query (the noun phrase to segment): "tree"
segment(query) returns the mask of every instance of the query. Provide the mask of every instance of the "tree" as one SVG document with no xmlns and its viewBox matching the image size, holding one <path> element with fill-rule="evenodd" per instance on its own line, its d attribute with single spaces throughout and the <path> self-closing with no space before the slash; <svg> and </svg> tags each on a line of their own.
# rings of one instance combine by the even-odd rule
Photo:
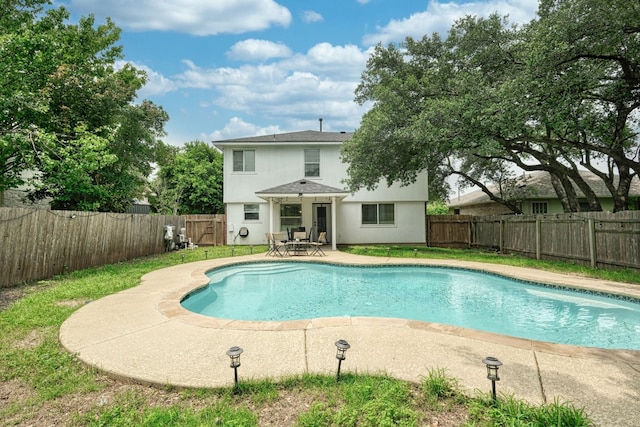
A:
<svg viewBox="0 0 640 427">
<path fill-rule="evenodd" d="M 160 213 L 169 214 L 211 214 L 224 213 L 224 208 L 222 191 L 223 175 L 223 156 L 217 149 L 201 141 L 187 142 L 182 148 L 164 147 L 164 156 L 159 168 L 158 177 L 154 180 L 152 187 L 155 194 L 151 199 L 152 206 Z"/>
<path fill-rule="evenodd" d="M 445 201 L 441 200 L 430 200 L 427 205 L 427 215 L 446 215 L 449 213 L 449 209 Z"/>
<path fill-rule="evenodd" d="M 598 198 L 578 172 L 579 165 L 597 173 L 610 189 L 618 210 L 625 208 L 630 181 L 637 173 L 638 159 L 637 123 L 638 91 L 638 27 L 631 24 L 639 22 L 638 3 L 619 0 L 606 16 L 629 15 L 612 26 L 588 24 L 591 20 L 602 22 L 597 11 L 606 7 L 590 0 L 543 1 L 539 20 L 521 28 L 508 26 L 508 22 L 496 15 L 486 18 L 464 18 L 453 26 L 444 40 L 436 34 L 418 41 L 408 38 L 401 48 L 378 46 L 369 61 L 355 96 L 358 102 L 374 101 L 373 107 L 364 117 L 361 125 L 343 151 L 343 158 L 350 163 L 348 184 L 352 190 L 371 185 L 383 178 L 404 183 L 425 167 L 430 171 L 432 195 L 434 186 L 445 186 L 443 181 L 434 183 L 433 169 L 440 175 L 458 174 L 471 184 L 478 185 L 493 199 L 518 212 L 518 196 L 510 191 L 500 194 L 491 194 L 487 184 L 493 182 L 503 189 L 514 185 L 513 165 L 529 171 L 540 170 L 549 172 L 565 211 L 580 210 L 574 184 L 585 194 L 592 210 L 601 210 Z M 607 173 L 597 170 L 593 160 L 606 161 Z M 575 26 L 570 18 L 575 14 L 579 22 Z"/>
<path fill-rule="evenodd" d="M 0 178 L 0 192 L 22 183 L 21 170 L 29 169 L 36 172 L 29 197 L 33 200 L 52 197 L 52 207 L 60 209 L 123 211 L 128 208 L 132 199 L 141 196 L 155 156 L 158 138 L 164 135 L 163 127 L 169 116 L 161 108 L 148 101 L 134 104 L 136 93 L 146 82 L 146 75 L 128 64 L 116 70 L 115 61 L 122 58 L 122 48 L 116 45 L 121 31 L 108 18 L 105 24 L 96 25 L 93 16 L 81 18 L 76 25 L 65 24 L 70 15 L 64 8 L 41 10 L 48 1 L 10 0 L 0 4 L 0 14 L 7 27 L 0 28 L 0 163 L 3 172 Z"/>
</svg>

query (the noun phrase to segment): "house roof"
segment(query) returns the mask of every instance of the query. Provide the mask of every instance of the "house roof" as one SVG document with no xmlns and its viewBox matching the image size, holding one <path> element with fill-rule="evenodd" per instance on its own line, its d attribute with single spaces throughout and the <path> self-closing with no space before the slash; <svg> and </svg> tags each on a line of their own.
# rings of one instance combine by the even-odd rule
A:
<svg viewBox="0 0 640 427">
<path fill-rule="evenodd" d="M 328 143 L 341 143 L 351 138 L 354 132 L 325 132 L 309 130 L 305 131 L 275 134 L 250 137 L 213 141 L 214 146 L 218 146 L 242 144 L 255 144 L 292 143 L 313 143 L 317 144 Z"/>
<path fill-rule="evenodd" d="M 338 196 L 343 197 L 347 195 L 348 191 L 341 189 L 324 185 L 314 181 L 306 179 L 301 179 L 296 181 L 274 187 L 256 192 L 255 194 L 259 196 L 270 197 L 285 197 L 305 195 L 306 196 L 320 195 L 325 196 Z"/>
<path fill-rule="evenodd" d="M 537 172 L 528 173 L 518 178 L 522 185 L 533 188 L 534 192 L 526 196 L 526 200 L 545 199 L 556 199 L 557 195 L 551 182 L 550 174 L 545 171 L 535 171 Z M 491 202 L 489 196 L 481 190 L 477 190 L 467 194 L 451 200 L 448 206 L 451 207 L 472 206 Z M 604 183 L 598 176 L 588 171 L 579 171 L 580 175 L 595 193 L 599 197 L 612 197 Z M 636 177 L 632 182 L 630 190 L 630 195 L 640 195 L 640 180 Z M 574 184 L 576 191 L 577 197 L 584 197 L 583 192 Z M 497 191 L 497 185 L 489 185 L 488 187 L 492 192 Z"/>
</svg>

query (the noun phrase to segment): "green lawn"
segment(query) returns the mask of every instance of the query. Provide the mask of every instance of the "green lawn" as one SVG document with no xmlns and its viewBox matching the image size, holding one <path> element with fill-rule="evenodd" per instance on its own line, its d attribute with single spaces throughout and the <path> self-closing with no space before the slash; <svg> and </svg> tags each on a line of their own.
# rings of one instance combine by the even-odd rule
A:
<svg viewBox="0 0 640 427">
<path fill-rule="evenodd" d="M 455 380 L 435 366 L 419 385 L 383 376 L 344 374 L 338 383 L 333 376 L 309 375 L 284 379 L 276 383 L 267 381 L 241 383 L 237 394 L 233 389 L 183 390 L 150 388 L 113 379 L 83 364 L 61 347 L 57 338 L 59 328 L 66 318 L 84 303 L 137 285 L 145 273 L 164 267 L 206 258 L 214 258 L 248 254 L 249 246 L 206 248 L 177 252 L 75 272 L 24 287 L 26 294 L 0 313 L 0 419 L 3 425 L 137 426 L 242 426 L 265 425 L 332 426 L 413 426 L 436 424 L 442 426 L 570 426 L 593 425 L 581 410 L 560 402 L 539 406 L 531 406 L 510 396 L 502 396 L 494 403 L 487 394 L 463 391 Z M 389 256 L 449 258 L 527 266 L 639 283 L 637 275 L 623 272 L 607 273 L 555 263 L 546 263 L 479 252 L 419 248 L 417 253 L 406 247 L 390 247 Z M 348 247 L 345 251 L 376 256 L 387 256 L 386 247 Z M 267 251 L 265 246 L 253 247 L 254 253 Z"/>
</svg>

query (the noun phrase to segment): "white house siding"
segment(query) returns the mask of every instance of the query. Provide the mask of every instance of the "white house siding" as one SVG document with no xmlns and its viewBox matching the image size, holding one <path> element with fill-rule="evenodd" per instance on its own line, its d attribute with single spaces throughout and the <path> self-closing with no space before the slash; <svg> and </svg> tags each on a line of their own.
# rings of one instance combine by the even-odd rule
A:
<svg viewBox="0 0 640 427">
<path fill-rule="evenodd" d="M 344 202 L 338 205 L 337 236 L 339 244 L 378 244 L 382 243 L 395 244 L 406 244 L 410 243 L 421 244 L 426 243 L 425 216 L 425 202 L 396 202 L 395 225 L 361 225 L 361 202 Z M 394 201 L 386 201 L 391 204 Z"/>
</svg>

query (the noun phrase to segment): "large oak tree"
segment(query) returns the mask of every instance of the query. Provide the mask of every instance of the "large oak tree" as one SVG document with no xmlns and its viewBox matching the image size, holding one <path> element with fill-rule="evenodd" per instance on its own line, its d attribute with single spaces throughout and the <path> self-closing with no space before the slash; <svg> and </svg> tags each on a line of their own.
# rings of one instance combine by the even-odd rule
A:
<svg viewBox="0 0 640 427">
<path fill-rule="evenodd" d="M 550 173 L 554 187 L 566 211 L 580 211 L 574 184 L 584 193 L 591 210 L 601 210 L 599 199 L 578 172 L 580 166 L 597 174 L 609 189 L 617 210 L 626 209 L 630 182 L 639 170 L 637 123 L 640 98 L 639 41 L 640 3 L 616 0 L 605 4 L 596 0 L 548 0 L 540 3 L 539 18 L 522 27 L 514 27 L 497 15 L 486 18 L 467 17 L 457 22 L 444 39 L 436 34 L 417 40 L 409 38 L 400 46 L 378 46 L 369 61 L 356 94 L 357 102 L 373 102 L 373 107 L 363 118 L 361 126 L 343 149 L 343 159 L 350 163 L 348 183 L 352 189 L 375 186 L 380 179 L 407 183 L 414 179 L 417 170 L 429 170 L 431 194 L 446 193 L 445 176 L 457 173 L 468 184 L 477 185 L 493 199 L 518 212 L 521 195 L 516 189 L 513 165 L 526 170 L 542 170 Z M 499 192 L 490 192 L 488 183 L 498 183 Z"/>
</svg>

